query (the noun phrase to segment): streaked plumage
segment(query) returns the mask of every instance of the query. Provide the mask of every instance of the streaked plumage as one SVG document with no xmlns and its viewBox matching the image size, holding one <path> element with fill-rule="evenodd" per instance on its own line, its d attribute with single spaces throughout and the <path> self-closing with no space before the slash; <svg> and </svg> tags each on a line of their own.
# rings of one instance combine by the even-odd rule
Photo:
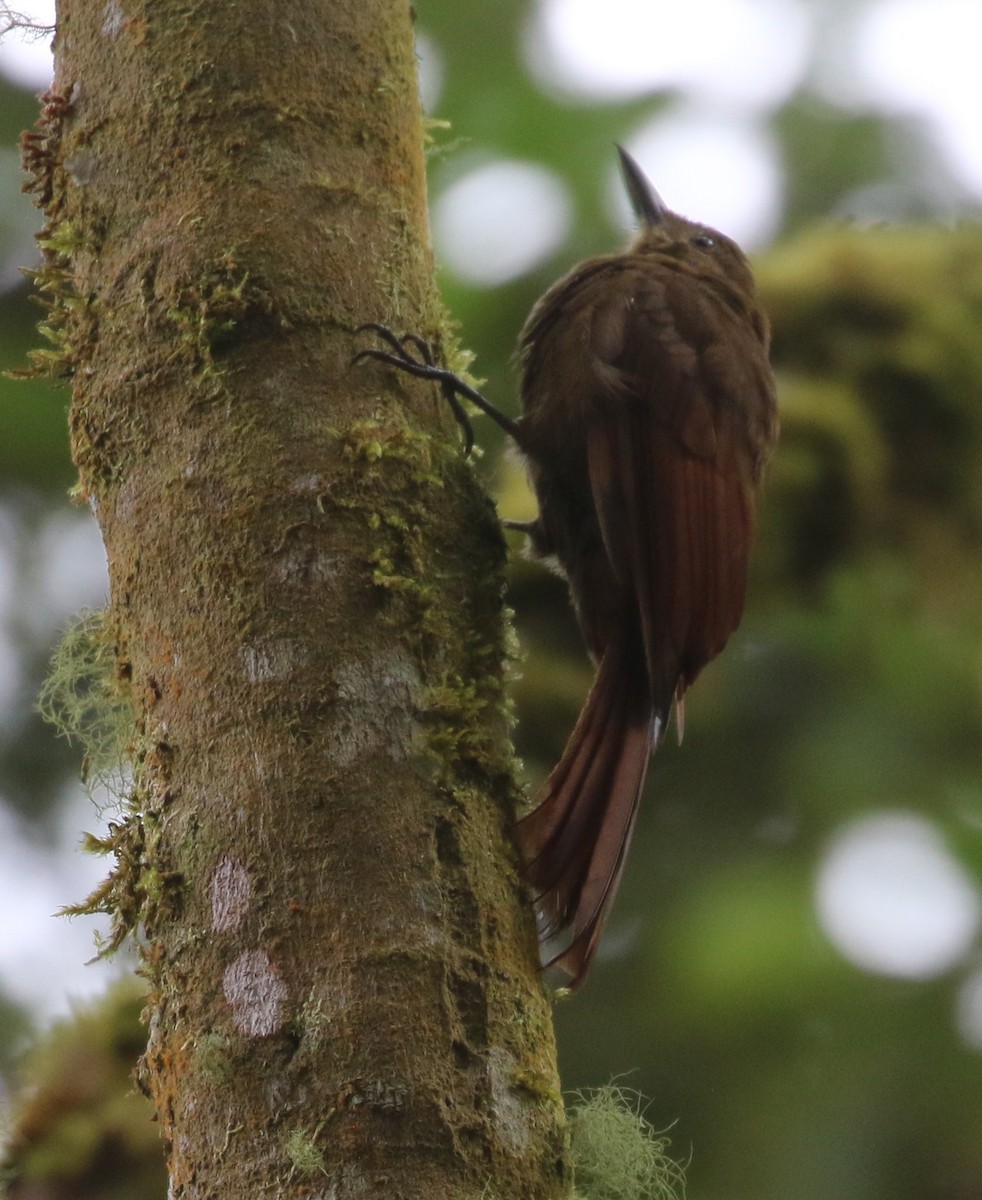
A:
<svg viewBox="0 0 982 1200">
<path fill-rule="evenodd" d="M 539 516 L 529 529 L 532 546 L 540 555 L 555 556 L 569 582 L 577 617 L 598 673 L 573 733 L 536 809 L 515 827 L 527 878 L 536 896 L 543 941 L 563 941 L 551 960 L 579 983 L 585 975 L 623 870 L 651 752 L 664 734 L 673 700 L 680 708 L 686 691 L 706 664 L 722 650 L 742 616 L 757 489 L 778 429 L 773 384 L 767 359 L 768 329 L 746 260 L 731 239 L 669 212 L 624 152 L 621 159 L 645 229 L 626 253 L 586 261 L 552 287 L 533 309 L 522 335 L 524 412 L 516 433 L 539 504 Z"/>
</svg>

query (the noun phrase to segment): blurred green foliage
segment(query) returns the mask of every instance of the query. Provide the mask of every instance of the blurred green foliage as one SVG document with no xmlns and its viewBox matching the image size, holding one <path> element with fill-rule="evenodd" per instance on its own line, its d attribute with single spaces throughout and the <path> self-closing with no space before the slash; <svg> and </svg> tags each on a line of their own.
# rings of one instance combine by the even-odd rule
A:
<svg viewBox="0 0 982 1200">
<path fill-rule="evenodd" d="M 773 325 L 784 435 L 766 486 L 747 617 L 739 633 L 690 694 L 684 747 L 665 744 L 657 757 L 623 890 L 588 985 L 556 1010 L 564 1081 L 569 1088 L 597 1087 L 617 1074 L 652 1100 L 647 1116 L 657 1129 L 671 1126 L 677 1153 L 692 1152 L 688 1194 L 706 1200 L 974 1200 L 982 1194 L 982 1055 L 958 1031 L 959 994 L 978 962 L 970 955 L 937 978 L 914 982 L 865 973 L 842 958 L 821 933 L 814 907 L 815 872 L 834 833 L 861 814 L 894 809 L 930 818 L 970 877 L 982 883 L 982 234 L 978 225 L 859 229 L 829 220 L 857 190 L 891 184 L 917 189 L 909 168 L 925 134 L 877 113 L 836 109 L 802 89 L 766 122 L 780 150 L 785 181 L 784 221 L 778 243 L 755 264 Z M 542 161 L 560 175 L 574 197 L 576 220 L 566 245 L 535 271 L 491 291 L 443 275 L 443 290 L 492 402 L 516 411 L 513 353 L 517 331 L 536 296 L 572 262 L 620 244 L 603 203 L 613 144 L 678 99 L 667 93 L 609 105 L 541 93 L 523 66 L 520 43 L 530 5 L 524 0 L 485 5 L 431 0 L 418 4 L 420 28 L 443 59 L 443 89 L 433 115 L 453 122 L 431 153 L 431 189 L 439 196 L 469 154 Z M 521 538 L 513 534 L 512 601 L 526 657 L 516 688 L 519 745 L 533 784 L 557 757 L 590 680 L 562 583 L 520 556 Z M 23 513 L 24 488 L 32 488 L 31 513 L 62 505 L 69 480 L 62 390 L 48 383 L 0 383 L 0 492 Z M 479 418 L 480 471 L 508 516 L 528 515 L 528 493 L 495 428 Z M 0 296 L 1 365 L 22 361 L 30 337 L 24 287 Z M 0 82 L 0 132 L 6 145 L 34 118 L 31 98 Z M 46 733 L 20 730 L 17 753 L 41 775 Z M 0 222 L 0 256 L 15 235 Z M 56 793 L 56 772 L 38 795 Z"/>
<path fill-rule="evenodd" d="M 67 387 L 43 379 L 15 383 L 2 374 L 26 366 L 26 349 L 35 344 L 35 327 L 42 310 L 28 300 L 30 290 L 27 278 L 18 278 L 17 268 L 34 266 L 30 232 L 40 227 L 40 218 L 27 197 L 20 195 L 20 157 L 17 145 L 21 131 L 32 126 L 37 117 L 37 101 L 30 93 L 0 78 L 0 279 L 6 287 L 0 287 L 0 487 L 5 492 L 12 487 L 40 488 L 49 493 L 70 486 L 73 476 L 67 450 Z"/>
<path fill-rule="evenodd" d="M 143 987 L 134 979 L 118 983 L 100 1001 L 79 1009 L 38 1042 L 22 1067 L 22 1099 L 15 1107 L 8 1141 L 0 1162 L 0 1174 L 8 1200 L 153 1200 L 166 1194 L 167 1182 L 159 1134 L 149 1101 L 136 1091 L 132 1074 L 147 1040 L 139 1017 L 144 1001 Z"/>
</svg>

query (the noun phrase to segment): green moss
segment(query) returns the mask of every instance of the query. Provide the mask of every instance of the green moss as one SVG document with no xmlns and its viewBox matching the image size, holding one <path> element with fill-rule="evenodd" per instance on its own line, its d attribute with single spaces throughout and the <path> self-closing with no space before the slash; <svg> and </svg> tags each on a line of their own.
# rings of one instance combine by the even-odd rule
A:
<svg viewBox="0 0 982 1200">
<path fill-rule="evenodd" d="M 280 123 L 285 122 L 310 123 L 311 119 L 309 115 L 301 109 L 295 106 L 285 105 L 281 105 L 276 108 L 274 112 L 274 119 Z"/>
<path fill-rule="evenodd" d="M 430 750 L 439 761 L 471 766 L 497 774 L 507 772 L 512 761 L 503 739 L 503 728 L 511 725 L 513 718 L 511 705 L 503 695 L 485 685 L 491 673 L 483 672 L 470 681 L 459 676 L 446 676 L 442 684 L 428 689 L 426 693 L 427 743 Z"/>
<path fill-rule="evenodd" d="M 347 458 L 373 464 L 387 457 L 416 467 L 411 478 L 417 482 L 439 482 L 440 477 L 435 471 L 436 462 L 443 455 L 443 447 L 428 434 L 412 426 L 401 408 L 378 408 L 371 418 L 353 422 L 338 433 L 343 452 Z"/>
<path fill-rule="evenodd" d="M 108 957 L 120 947 L 129 933 L 150 914 L 165 906 L 172 909 L 171 896 L 172 881 L 147 861 L 147 820 L 133 799 L 133 809 L 122 821 L 110 823 L 108 833 L 102 838 L 87 834 L 84 847 L 91 852 L 113 857 L 115 861 L 109 876 L 81 902 L 64 906 L 59 915 L 71 916 L 105 914 L 110 916 L 110 932 L 107 938 L 96 934 L 97 958 Z"/>
<path fill-rule="evenodd" d="M 659 1135 L 642 1115 L 639 1097 L 615 1086 L 608 1085 L 590 1094 L 580 1093 L 568 1113 L 571 1157 L 574 1183 L 574 1198 L 581 1200 L 674 1200 L 684 1194 L 684 1174 L 681 1166 L 667 1155 L 668 1140 Z"/>
<path fill-rule="evenodd" d="M 195 1058 L 198 1070 L 203 1078 L 219 1084 L 227 1084 L 233 1080 L 236 1073 L 230 1041 L 225 1035 L 217 1033 L 204 1033 L 195 1042 Z"/>
<path fill-rule="evenodd" d="M 35 299 L 46 311 L 46 316 L 38 325 L 39 332 L 50 345 L 28 351 L 29 367 L 8 373 L 15 378 L 51 377 L 58 378 L 72 375 L 90 352 L 96 324 L 94 303 L 77 295 L 69 258 L 54 247 L 71 245 L 74 236 L 68 221 L 57 225 L 47 225 L 39 240 L 44 249 L 44 263 L 36 270 L 27 272 L 35 286 Z M 64 238 L 59 236 L 63 229 L 67 231 Z"/>
<path fill-rule="evenodd" d="M 513 1072 L 511 1079 L 511 1087 L 540 1102 L 562 1105 L 562 1097 L 554 1085 L 554 1077 L 538 1072 L 518 1069 Z"/>
<path fill-rule="evenodd" d="M 299 1029 L 301 1044 L 300 1053 L 313 1057 L 318 1054 L 331 1034 L 333 1026 L 331 1015 L 323 1008 L 323 1000 L 312 991 L 301 1008 L 299 1015 Z"/>
<path fill-rule="evenodd" d="M 84 248 L 84 239 L 81 229 L 76 223 L 66 219 L 40 233 L 37 238 L 38 243 L 43 250 L 69 259 L 80 250 Z"/>
<path fill-rule="evenodd" d="M 425 690 L 422 712 L 427 749 L 448 787 L 467 787 L 478 771 L 504 780 L 517 774 L 506 733 L 513 722 L 512 707 L 502 688 L 502 665 L 515 647 L 501 601 L 504 546 L 494 508 L 478 491 L 457 446 L 413 427 L 404 411 L 393 406 L 335 432 L 351 470 L 350 476 L 337 486 L 334 501 L 340 508 L 353 510 L 376 536 L 368 557 L 371 582 L 386 598 L 380 615 L 407 630 L 430 685 Z M 466 520 L 476 531 L 472 560 L 459 567 L 467 584 L 454 589 L 457 597 L 450 600 L 441 537 L 452 535 L 441 528 L 440 514 L 452 497 L 455 504 L 462 494 L 468 507 Z M 447 648 L 468 637 L 461 670 L 451 673 L 425 665 L 447 660 Z M 484 639 L 475 641 L 466 631 L 486 630 Z"/>
<path fill-rule="evenodd" d="M 241 265 L 235 251 L 229 250 L 219 263 L 182 291 L 167 310 L 167 316 L 179 329 L 189 359 L 195 363 L 201 376 L 213 376 L 219 373 L 215 357 L 233 342 L 242 332 L 242 326 L 248 320 L 271 317 L 273 313 L 272 300 L 266 288 Z"/>
<path fill-rule="evenodd" d="M 475 375 L 471 371 L 475 358 L 474 353 L 463 344 L 460 337 L 460 324 L 439 301 L 438 321 L 441 332 L 440 349 L 445 365 L 462 381 L 478 391 L 484 386 L 485 380 Z"/>
<path fill-rule="evenodd" d="M 427 159 L 443 159 L 448 158 L 465 144 L 466 139 L 458 137 L 449 138 L 453 125 L 449 120 L 432 117 L 424 114 L 422 120 L 424 152 Z"/>
<path fill-rule="evenodd" d="M 338 432 L 342 453 L 352 467 L 349 485 L 338 491 L 337 505 L 358 511 L 378 537 L 369 557 L 374 585 L 412 605 L 415 622 L 424 622 L 433 598 L 422 531 L 434 507 L 432 490 L 443 490 L 448 457 L 447 448 L 412 426 L 401 409 L 379 410 L 369 419 L 357 421 Z"/>
<path fill-rule="evenodd" d="M 27 178 L 25 190 L 33 194 L 35 203 L 45 214 L 45 224 L 37 236 L 43 257 L 41 268 L 29 273 L 34 280 L 37 300 L 48 314 L 38 328 L 50 346 L 29 351 L 29 367 L 11 374 L 16 377 L 50 376 L 57 377 L 73 374 L 90 354 L 95 341 L 96 322 L 94 304 L 76 292 L 72 260 L 81 250 L 98 251 L 95 226 L 83 226 L 67 218 L 63 210 L 67 191 L 62 155 L 62 138 L 65 118 L 71 111 L 71 101 L 52 89 L 45 93 L 40 117 L 34 129 L 23 134 L 21 140 L 22 159 Z"/>
<path fill-rule="evenodd" d="M 294 1129 L 289 1135 L 284 1146 L 285 1153 L 291 1164 L 291 1170 L 303 1175 L 326 1174 L 326 1168 L 322 1152 L 316 1146 L 314 1136 L 309 1135 L 300 1129 Z"/>
</svg>

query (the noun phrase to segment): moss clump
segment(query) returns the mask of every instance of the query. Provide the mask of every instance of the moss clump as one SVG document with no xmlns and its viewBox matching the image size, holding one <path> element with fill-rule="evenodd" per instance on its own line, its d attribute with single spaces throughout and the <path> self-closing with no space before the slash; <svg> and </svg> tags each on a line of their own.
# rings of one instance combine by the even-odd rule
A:
<svg viewBox="0 0 982 1200">
<path fill-rule="evenodd" d="M 393 410 L 354 422 L 338 433 L 342 453 L 353 469 L 349 486 L 333 497 L 338 506 L 359 512 L 377 538 L 369 557 L 373 584 L 393 598 L 399 597 L 407 607 L 401 610 L 423 637 L 429 633 L 433 607 L 433 573 L 423 532 L 437 506 L 432 494 L 442 490 L 450 458 L 448 448 L 411 425 L 402 411 Z"/>
<path fill-rule="evenodd" d="M 642 1115 L 639 1096 L 612 1085 L 608 1085 L 590 1094 L 577 1093 L 577 1101 L 568 1112 L 575 1200 L 675 1200 L 684 1195 L 684 1173 L 682 1167 L 667 1155 L 668 1140 L 658 1134 Z"/>
<path fill-rule="evenodd" d="M 62 144 L 65 118 L 72 112 L 72 99 L 51 89 L 43 95 L 41 113 L 35 127 L 21 136 L 22 163 L 27 177 L 22 190 L 31 194 L 37 207 L 44 213 L 45 223 L 37 238 L 43 257 L 42 266 L 35 271 L 25 272 L 34 279 L 37 300 L 48 314 L 38 328 L 50 346 L 29 351 L 30 367 L 10 374 L 20 378 L 40 376 L 60 377 L 73 375 L 87 359 L 96 341 L 96 312 L 91 298 L 79 295 L 75 284 L 74 260 L 81 251 L 98 252 L 97 237 L 92 229 L 87 234 L 65 214 L 65 197 L 68 191 Z"/>
<path fill-rule="evenodd" d="M 145 738 L 138 738 L 126 680 L 121 676 L 106 611 L 83 611 L 67 629 L 52 658 L 51 667 L 39 697 L 38 708 L 43 718 L 83 749 L 82 777 L 91 797 L 97 788 L 103 788 L 118 819 L 110 821 L 104 835 L 86 834 L 82 847 L 88 852 L 113 857 L 116 862 L 108 878 L 80 903 L 64 906 L 60 913 L 67 916 L 107 914 L 112 918 L 109 937 L 97 937 L 98 958 L 113 953 L 140 921 L 149 921 L 161 914 L 172 914 L 181 902 L 180 875 L 159 864 L 159 802 L 140 784 L 147 762 L 162 752 Z"/>
<path fill-rule="evenodd" d="M 506 734 L 514 719 L 511 704 L 502 687 L 502 664 L 511 662 L 516 653 L 507 613 L 502 607 L 504 543 L 494 508 L 475 487 L 469 466 L 454 443 L 415 426 L 404 409 L 379 407 L 372 415 L 335 431 L 343 459 L 350 463 L 350 475 L 333 489 L 330 499 L 338 508 L 356 513 L 376 538 L 367 558 L 371 582 L 380 598 L 379 615 L 405 630 L 409 650 L 418 657 L 426 687 L 421 712 L 427 755 L 436 765 L 441 781 L 451 789 L 469 788 L 476 775 L 494 776 L 512 799 L 517 798 L 516 766 Z M 465 504 L 463 519 L 473 533 L 455 585 L 449 566 L 460 553 L 457 524 L 448 507 Z M 462 645 L 466 658 L 460 671 L 447 671 L 448 646 Z"/>
<path fill-rule="evenodd" d="M 86 610 L 79 614 L 67 628 L 53 654 L 48 675 L 40 692 L 37 706 L 41 716 L 65 737 L 81 746 L 83 753 L 82 778 L 91 796 L 98 787 L 103 787 L 116 802 L 121 802 L 127 790 L 128 765 L 134 730 L 133 715 L 126 687 L 117 674 L 114 640 L 108 626 L 108 616 L 104 610 Z"/>
<path fill-rule="evenodd" d="M 472 765 L 495 774 L 509 774 L 513 763 L 510 751 L 502 739 L 502 728 L 510 728 L 514 723 L 513 705 L 505 694 L 486 686 L 494 663 L 488 662 L 488 675 L 469 680 L 456 675 L 445 677 L 443 683 L 427 690 L 425 709 L 427 720 L 427 745 L 438 761 Z"/>
<path fill-rule="evenodd" d="M 253 337 L 290 328 L 291 322 L 278 311 L 260 270 L 249 270 L 236 250 L 229 250 L 203 272 L 177 287 L 166 309 L 166 317 L 177 333 L 173 355 L 190 374 L 190 381 L 196 391 L 196 402 L 213 402 L 226 394 L 227 359 L 234 348 Z"/>
<path fill-rule="evenodd" d="M 303 1175 L 311 1175 L 319 1173 L 327 1174 L 323 1154 L 316 1146 L 313 1138 L 299 1129 L 294 1129 L 287 1139 L 284 1147 L 286 1155 L 291 1164 L 291 1172 L 296 1172 Z"/>
<path fill-rule="evenodd" d="M 181 909 L 184 901 L 184 878 L 180 872 L 172 869 L 161 860 L 160 801 L 137 783 L 127 798 L 125 817 L 121 822 L 111 822 L 105 837 L 87 836 L 83 847 L 93 853 L 113 857 L 115 862 L 107 879 L 80 903 L 63 907 L 61 916 L 108 914 L 111 920 L 109 937 L 96 934 L 97 958 L 108 957 L 120 947 L 128 935 L 141 925 L 151 932 L 160 921 L 174 919 Z M 148 978 L 153 978 L 152 968 L 147 967 Z M 141 774 L 139 762 L 135 773 Z"/>
<path fill-rule="evenodd" d="M 197 1069 L 202 1079 L 221 1085 L 229 1085 L 236 1077 L 236 1065 L 231 1040 L 222 1033 L 205 1033 L 197 1039 L 195 1044 Z"/>
</svg>

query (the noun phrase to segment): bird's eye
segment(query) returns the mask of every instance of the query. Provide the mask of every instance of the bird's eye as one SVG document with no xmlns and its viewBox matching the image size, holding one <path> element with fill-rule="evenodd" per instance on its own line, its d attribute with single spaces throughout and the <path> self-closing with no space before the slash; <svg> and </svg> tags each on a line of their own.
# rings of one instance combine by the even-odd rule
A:
<svg viewBox="0 0 982 1200">
<path fill-rule="evenodd" d="M 709 249 L 716 247 L 716 240 L 711 236 L 703 234 L 705 235 L 698 235 L 692 239 L 692 244 L 701 248 Z"/>
</svg>

